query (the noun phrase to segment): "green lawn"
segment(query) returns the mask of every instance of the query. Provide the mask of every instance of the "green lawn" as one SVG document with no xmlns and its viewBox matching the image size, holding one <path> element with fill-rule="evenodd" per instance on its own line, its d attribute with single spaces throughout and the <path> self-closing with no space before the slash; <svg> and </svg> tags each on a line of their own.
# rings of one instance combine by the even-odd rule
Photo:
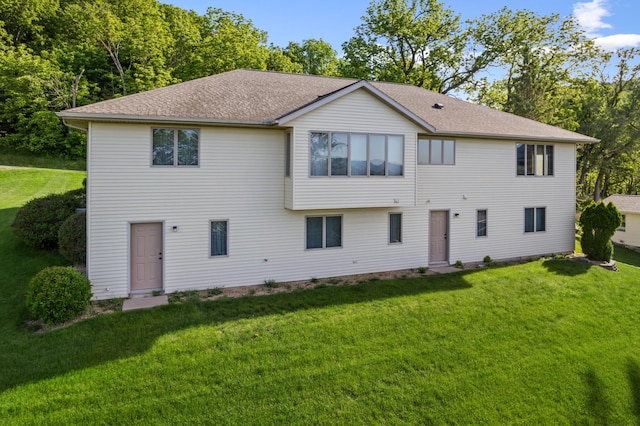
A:
<svg viewBox="0 0 640 426">
<path fill-rule="evenodd" d="M 16 189 L 11 202 L 0 201 L 0 254 L 1 262 L 13 268 L 0 270 L 0 423 L 16 424 L 440 424 L 639 424 L 640 410 L 640 275 L 631 251 L 617 274 L 580 261 L 542 260 L 521 265 L 460 272 L 451 275 L 366 282 L 356 286 L 330 287 L 267 296 L 176 304 L 150 310 L 106 315 L 42 334 L 31 334 L 22 327 L 24 282 L 44 264 L 61 262 L 60 258 L 24 248 L 7 229 L 14 207 L 33 196 Z M 17 179 L 34 179 L 23 191 L 42 193 L 38 185 L 57 191 L 78 185 L 83 176 L 60 172 L 47 175 L 0 171 L 0 189 L 18 187 Z"/>
</svg>

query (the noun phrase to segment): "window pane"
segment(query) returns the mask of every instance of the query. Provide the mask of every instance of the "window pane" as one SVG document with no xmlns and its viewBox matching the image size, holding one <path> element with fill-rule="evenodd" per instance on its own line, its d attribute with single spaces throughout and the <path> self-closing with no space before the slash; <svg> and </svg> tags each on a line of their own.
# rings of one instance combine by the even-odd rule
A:
<svg viewBox="0 0 640 426">
<path fill-rule="evenodd" d="M 286 132 L 285 137 L 285 177 L 290 177 L 291 173 L 291 134 Z"/>
<path fill-rule="evenodd" d="M 426 165 L 429 164 L 429 152 L 430 146 L 429 142 L 431 142 L 427 139 L 419 139 L 418 144 L 418 164 L 422 165 Z"/>
<path fill-rule="evenodd" d="M 534 232 L 534 213 L 535 209 L 533 208 L 525 208 L 525 232 Z"/>
<path fill-rule="evenodd" d="M 546 209 L 544 208 L 536 208 L 536 232 L 546 231 Z"/>
<path fill-rule="evenodd" d="M 537 145 L 536 162 L 536 170 L 535 175 L 540 176 L 545 175 L 544 166 L 545 162 L 544 160 L 545 146 L 543 145 Z"/>
<path fill-rule="evenodd" d="M 351 142 L 350 146 L 351 150 L 351 170 L 350 172 L 351 176 L 367 176 L 367 135 L 363 134 L 351 134 Z"/>
<path fill-rule="evenodd" d="M 348 139 L 348 135 L 345 133 L 333 133 L 331 136 L 331 176 L 346 176 L 347 174 Z"/>
<path fill-rule="evenodd" d="M 227 232 L 227 221 L 216 221 L 211 223 L 211 256 L 228 255 Z"/>
<path fill-rule="evenodd" d="M 442 141 L 440 140 L 431 140 L 431 151 L 430 155 L 431 163 L 429 164 L 442 164 Z"/>
<path fill-rule="evenodd" d="M 330 216 L 326 218 L 326 247 L 341 247 L 341 224 L 342 216 Z"/>
<path fill-rule="evenodd" d="M 311 133 L 310 172 L 311 176 L 328 176 L 328 133 Z"/>
<path fill-rule="evenodd" d="M 452 165 L 454 164 L 454 141 L 452 140 L 444 140 L 443 143 L 443 164 Z"/>
<path fill-rule="evenodd" d="M 487 211 L 485 210 L 478 210 L 477 213 L 477 236 L 479 237 L 488 235 L 487 234 Z"/>
<path fill-rule="evenodd" d="M 377 175 L 384 176 L 385 174 L 386 143 L 386 137 L 383 135 L 370 135 L 369 139 L 370 171 L 371 176 Z"/>
<path fill-rule="evenodd" d="M 526 160 L 527 164 L 527 175 L 534 175 L 535 155 L 535 145 L 527 145 L 527 156 Z"/>
<path fill-rule="evenodd" d="M 390 214 L 390 219 L 389 242 L 391 243 L 398 243 L 402 241 L 401 231 L 402 227 L 402 215 L 394 213 L 395 214 Z"/>
<path fill-rule="evenodd" d="M 186 130 L 180 129 L 178 132 L 178 165 L 198 166 L 198 140 L 199 136 L 197 130 Z"/>
<path fill-rule="evenodd" d="M 153 141 L 152 164 L 155 165 L 169 165 L 173 166 L 174 162 L 174 130 L 170 129 L 153 129 Z"/>
<path fill-rule="evenodd" d="M 403 136 L 388 136 L 388 176 L 403 176 L 403 165 L 404 149 Z"/>
<path fill-rule="evenodd" d="M 554 147 L 551 145 L 547 145 L 546 148 L 546 157 L 547 171 L 547 175 L 552 176 L 553 176 L 554 172 Z"/>
<path fill-rule="evenodd" d="M 306 220 L 306 249 L 322 248 L 322 237 L 323 217 L 308 217 Z"/>
<path fill-rule="evenodd" d="M 525 175 L 525 145 L 523 144 L 516 144 L 517 150 L 517 157 L 516 161 L 517 169 L 517 175 Z"/>
</svg>

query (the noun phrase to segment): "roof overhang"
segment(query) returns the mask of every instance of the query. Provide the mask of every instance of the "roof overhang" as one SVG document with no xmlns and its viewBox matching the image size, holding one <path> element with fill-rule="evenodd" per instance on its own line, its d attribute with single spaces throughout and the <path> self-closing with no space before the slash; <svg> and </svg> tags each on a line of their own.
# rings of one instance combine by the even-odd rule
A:
<svg viewBox="0 0 640 426">
<path fill-rule="evenodd" d="M 436 133 L 436 128 L 432 125 L 424 120 L 378 89 L 365 80 L 361 80 L 354 83 L 318 99 L 304 106 L 282 116 L 276 119 L 278 124 L 283 125 L 303 115 L 349 94 L 357 90 L 362 89 L 366 90 L 383 102 L 391 107 L 410 120 L 427 131 L 432 133 Z"/>
<path fill-rule="evenodd" d="M 473 132 L 436 132 L 435 134 L 438 136 L 456 138 L 466 137 L 467 138 L 474 138 L 498 140 L 503 140 L 528 142 L 549 142 L 583 144 L 591 144 L 600 143 L 599 139 L 584 136 L 581 138 L 568 138 L 548 137 L 542 136 L 538 137 L 525 135 L 477 133 Z"/>
</svg>

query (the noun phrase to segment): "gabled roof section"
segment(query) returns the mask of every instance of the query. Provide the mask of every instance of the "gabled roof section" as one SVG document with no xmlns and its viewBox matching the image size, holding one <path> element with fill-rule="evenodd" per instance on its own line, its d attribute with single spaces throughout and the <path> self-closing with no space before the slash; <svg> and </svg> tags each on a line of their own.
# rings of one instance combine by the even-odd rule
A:
<svg viewBox="0 0 640 426">
<path fill-rule="evenodd" d="M 622 195 L 616 194 L 608 197 L 603 200 L 605 204 L 612 202 L 620 212 L 625 213 L 636 213 L 640 214 L 640 196 L 634 195 Z"/>
<path fill-rule="evenodd" d="M 57 114 L 71 125 L 81 127 L 92 121 L 109 121 L 187 123 L 208 125 L 271 126 L 282 125 L 299 116 L 329 103 L 356 90 L 365 90 L 423 128 L 425 133 L 453 137 L 472 137 L 516 140 L 569 142 L 574 143 L 593 143 L 599 141 L 593 138 L 464 101 L 406 84 L 371 82 L 353 79 L 240 69 L 161 88 L 63 111 Z"/>
</svg>

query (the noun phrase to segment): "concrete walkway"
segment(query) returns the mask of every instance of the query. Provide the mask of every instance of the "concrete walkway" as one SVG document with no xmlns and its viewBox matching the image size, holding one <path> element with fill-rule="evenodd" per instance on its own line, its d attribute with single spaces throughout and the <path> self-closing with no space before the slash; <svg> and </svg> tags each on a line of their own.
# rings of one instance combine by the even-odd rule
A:
<svg viewBox="0 0 640 426">
<path fill-rule="evenodd" d="M 160 295 L 162 296 L 144 297 L 139 297 L 127 299 L 123 302 L 122 311 L 128 311 L 140 309 L 145 309 L 168 304 L 168 295 Z"/>
<path fill-rule="evenodd" d="M 452 266 L 444 265 L 442 266 L 430 267 L 429 270 L 437 274 L 443 274 L 457 272 L 461 271 L 462 269 L 454 267 Z"/>
</svg>

